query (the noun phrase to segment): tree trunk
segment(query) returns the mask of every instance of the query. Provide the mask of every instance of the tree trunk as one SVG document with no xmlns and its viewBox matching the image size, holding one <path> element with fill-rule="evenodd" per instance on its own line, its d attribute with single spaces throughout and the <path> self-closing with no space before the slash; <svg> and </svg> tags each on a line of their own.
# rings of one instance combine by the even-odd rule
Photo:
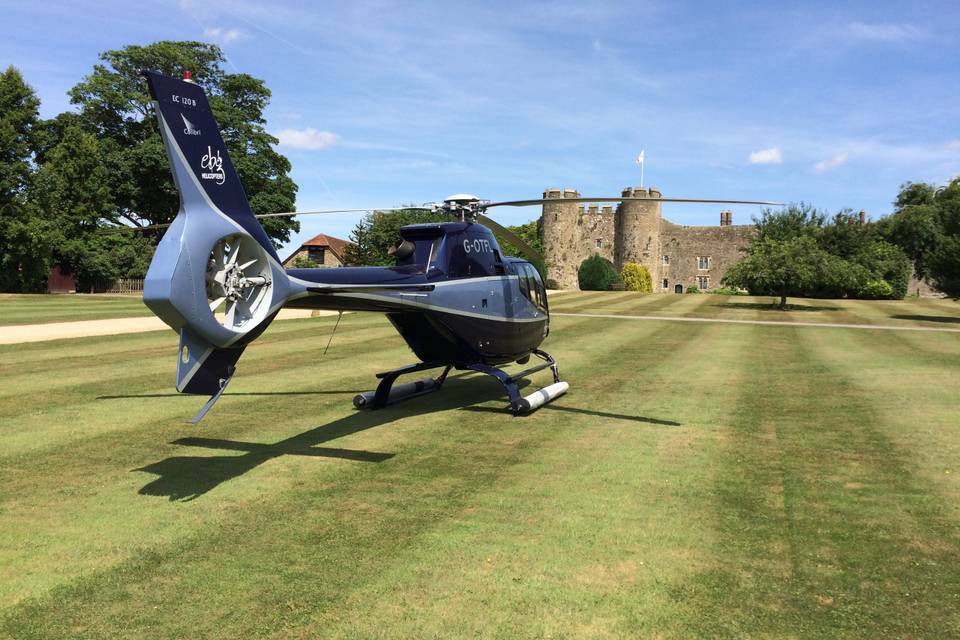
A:
<svg viewBox="0 0 960 640">
<path fill-rule="evenodd" d="M 780 305 L 779 305 L 781 309 L 785 309 L 787 302 L 787 295 L 782 293 L 780 296 Z"/>
</svg>

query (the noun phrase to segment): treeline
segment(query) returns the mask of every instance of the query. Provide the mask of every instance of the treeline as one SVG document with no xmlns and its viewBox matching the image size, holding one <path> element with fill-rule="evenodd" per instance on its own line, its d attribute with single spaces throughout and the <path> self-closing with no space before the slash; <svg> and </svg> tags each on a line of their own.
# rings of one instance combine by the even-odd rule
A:
<svg viewBox="0 0 960 640">
<path fill-rule="evenodd" d="M 128 228 L 170 223 L 180 204 L 147 92 L 137 73 L 139 69 L 154 69 L 177 77 L 186 69 L 207 92 L 216 119 L 255 213 L 294 211 L 297 186 L 289 176 L 290 162 L 272 147 L 279 141 L 266 131 L 263 114 L 271 95 L 263 81 L 246 74 L 223 72 L 224 57 L 218 46 L 199 42 L 160 42 L 145 46 L 131 46 L 101 54 L 99 63 L 68 92 L 73 109 L 46 120 L 39 117 L 40 100 L 18 70 L 11 66 L 0 74 L 0 292 L 43 292 L 50 269 L 56 264 L 75 274 L 80 291 L 123 277 L 143 277 L 162 230 L 135 232 Z M 285 242 L 300 225 L 291 218 L 267 218 L 262 225 L 277 244 Z"/>
<path fill-rule="evenodd" d="M 908 183 L 902 187 L 895 204 L 895 212 L 875 222 L 862 223 L 858 214 L 846 209 L 831 216 L 808 205 L 791 205 L 781 211 L 766 210 L 755 222 L 756 234 L 744 257 L 728 271 L 723 280 L 724 285 L 745 289 L 755 295 L 777 295 L 783 305 L 789 297 L 883 299 L 902 299 L 906 294 L 911 274 L 930 281 L 933 286 L 947 295 L 960 296 L 960 180 L 956 180 L 940 189 L 924 183 Z"/>
</svg>

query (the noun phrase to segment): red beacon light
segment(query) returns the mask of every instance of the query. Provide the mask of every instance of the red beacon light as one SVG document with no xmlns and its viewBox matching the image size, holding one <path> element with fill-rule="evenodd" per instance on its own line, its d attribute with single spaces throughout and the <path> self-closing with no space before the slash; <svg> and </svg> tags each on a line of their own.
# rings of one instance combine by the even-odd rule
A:
<svg viewBox="0 0 960 640">
<path fill-rule="evenodd" d="M 192 72 L 189 70 L 184 70 L 183 75 L 183 80 L 186 82 L 194 83 Z"/>
</svg>

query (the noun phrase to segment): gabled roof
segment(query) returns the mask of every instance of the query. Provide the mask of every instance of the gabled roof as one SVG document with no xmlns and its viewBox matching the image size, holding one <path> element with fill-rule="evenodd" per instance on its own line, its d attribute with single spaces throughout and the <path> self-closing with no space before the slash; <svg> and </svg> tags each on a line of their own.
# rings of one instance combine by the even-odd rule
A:
<svg viewBox="0 0 960 640">
<path fill-rule="evenodd" d="M 304 242 L 291 254 L 291 258 L 304 248 L 309 247 L 322 247 L 331 251 L 337 259 L 342 261 L 344 251 L 350 243 L 349 241 L 324 234 L 321 233 L 310 239 Z M 285 262 L 290 261 L 288 257 Z"/>
</svg>

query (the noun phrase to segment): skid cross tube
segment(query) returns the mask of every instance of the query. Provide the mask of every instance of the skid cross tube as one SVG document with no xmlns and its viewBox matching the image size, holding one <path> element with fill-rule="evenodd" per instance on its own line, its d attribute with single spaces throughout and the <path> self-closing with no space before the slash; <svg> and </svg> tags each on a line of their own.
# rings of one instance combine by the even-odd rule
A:
<svg viewBox="0 0 960 640">
<path fill-rule="evenodd" d="M 434 386 L 426 389 L 403 396 L 403 400 L 439 390 L 453 365 L 442 362 L 431 361 L 418 363 L 387 372 L 377 373 L 376 377 L 382 379 L 378 385 L 370 408 L 375 409 L 384 407 L 390 404 L 390 391 L 397 378 L 401 375 L 443 367 L 444 369 L 440 376 L 434 379 Z"/>
</svg>

